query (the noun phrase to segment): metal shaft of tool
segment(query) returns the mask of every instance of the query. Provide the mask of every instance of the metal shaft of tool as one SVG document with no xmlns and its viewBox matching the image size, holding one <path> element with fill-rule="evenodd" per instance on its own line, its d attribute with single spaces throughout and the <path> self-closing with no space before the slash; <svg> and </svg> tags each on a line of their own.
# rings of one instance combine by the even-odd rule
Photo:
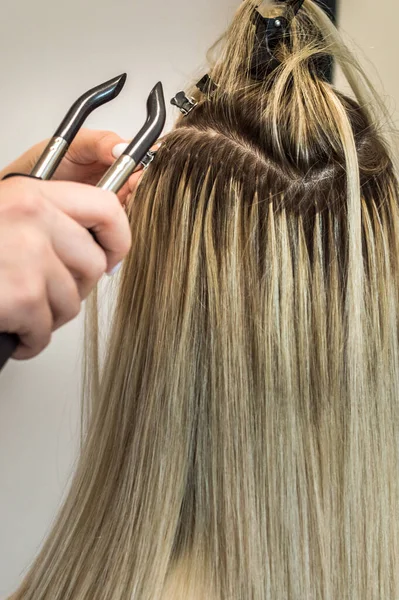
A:
<svg viewBox="0 0 399 600">
<path fill-rule="evenodd" d="M 137 165 L 137 164 L 130 156 L 123 154 L 111 167 L 98 184 L 97 187 L 106 190 L 118 193 L 133 173 Z"/>
<path fill-rule="evenodd" d="M 63 158 L 68 150 L 69 146 L 66 140 L 61 137 L 55 137 L 51 139 L 42 156 L 31 172 L 31 175 L 40 179 L 45 180 L 51 179 Z"/>
</svg>

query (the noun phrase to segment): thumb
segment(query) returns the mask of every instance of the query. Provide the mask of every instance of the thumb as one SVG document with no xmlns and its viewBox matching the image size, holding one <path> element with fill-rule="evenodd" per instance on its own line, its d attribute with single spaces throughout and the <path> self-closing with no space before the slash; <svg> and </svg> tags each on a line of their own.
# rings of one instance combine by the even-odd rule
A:
<svg viewBox="0 0 399 600">
<path fill-rule="evenodd" d="M 126 149 L 129 143 L 116 134 L 111 132 L 107 132 L 103 137 L 98 140 L 97 149 L 97 160 L 106 164 L 109 165 L 113 164 L 117 158 L 119 158 Z"/>
<path fill-rule="evenodd" d="M 71 146 L 68 152 L 68 157 L 71 161 L 79 164 L 86 165 L 97 162 L 108 166 L 115 162 L 115 158 L 112 152 L 114 147 L 126 141 L 114 132 L 106 131 L 99 131 L 87 129 L 81 129 Z"/>
</svg>

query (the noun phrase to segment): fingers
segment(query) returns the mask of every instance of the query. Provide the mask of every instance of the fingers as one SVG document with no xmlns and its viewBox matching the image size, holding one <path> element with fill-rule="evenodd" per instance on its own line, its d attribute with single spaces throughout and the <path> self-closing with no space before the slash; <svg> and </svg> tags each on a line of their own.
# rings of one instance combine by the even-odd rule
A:
<svg viewBox="0 0 399 600">
<path fill-rule="evenodd" d="M 103 162 L 108 165 L 112 165 L 115 160 L 114 150 L 118 145 L 123 144 L 128 144 L 121 138 L 116 134 L 112 132 L 103 132 L 103 134 L 97 137 L 97 139 L 94 145 L 94 151 L 96 155 L 96 160 Z"/>
<path fill-rule="evenodd" d="M 47 280 L 47 296 L 52 316 L 52 330 L 54 331 L 78 316 L 80 312 L 82 296 L 79 290 L 77 282 L 62 261 L 54 257 L 54 259 L 49 267 L 49 274 Z"/>
<path fill-rule="evenodd" d="M 5 312 L 9 317 L 2 329 L 12 332 L 19 332 L 20 344 L 13 358 L 22 360 L 34 357 L 47 347 L 50 342 L 53 322 L 51 309 L 47 301 L 46 290 L 44 279 L 27 276 L 21 268 L 19 271 L 11 272 L 5 282 L 3 303 L 9 299 L 12 304 L 9 308 L 5 307 Z"/>
<path fill-rule="evenodd" d="M 53 322 L 52 315 L 49 305 L 44 300 L 45 296 L 43 294 L 43 299 L 39 298 L 32 298 L 31 306 L 26 302 L 24 306 L 25 312 L 25 317 L 18 329 L 20 331 L 19 335 L 20 343 L 16 351 L 13 356 L 14 359 L 21 360 L 26 360 L 34 357 L 38 355 L 49 345 L 51 338 Z M 26 328 L 26 333 L 23 332 Z"/>
<path fill-rule="evenodd" d="M 133 175 L 129 179 L 128 181 L 123 187 L 118 194 L 118 198 L 122 205 L 126 207 L 132 194 L 136 191 L 138 185 L 144 173 L 144 168 L 141 166 L 139 170 L 135 171 Z"/>
<path fill-rule="evenodd" d="M 76 222 L 57 209 L 54 213 L 50 232 L 52 245 L 55 253 L 72 277 L 79 301 L 86 299 L 97 282 L 108 269 L 107 258 L 104 251 L 94 239 L 88 230 L 82 227 Z M 54 286 L 56 281 L 54 277 Z"/>
<path fill-rule="evenodd" d="M 24 360 L 32 358 L 41 353 L 50 343 L 52 332 L 79 315 L 81 303 L 80 296 L 77 285 L 72 276 L 59 259 L 49 253 L 46 258 L 48 271 L 46 277 L 35 279 L 22 270 L 14 274 L 15 289 L 9 291 L 9 297 L 14 300 L 13 313 L 18 315 L 18 322 L 9 323 L 10 331 L 18 331 L 20 343 L 14 357 L 18 360 Z"/>
<path fill-rule="evenodd" d="M 117 195 L 120 202 L 124 207 L 127 203 L 130 192 L 129 183 L 127 182 L 118 193 Z"/>
<path fill-rule="evenodd" d="M 81 165 L 89 165 L 93 163 L 98 163 L 111 166 L 115 159 L 112 153 L 113 148 L 124 141 L 120 136 L 113 132 L 107 131 L 98 131 L 83 128 L 79 132 L 69 149 L 67 156 L 71 161 Z"/>
<path fill-rule="evenodd" d="M 88 129 L 82 129 L 77 136 L 71 146 L 64 160 L 59 167 L 54 177 L 55 180 L 62 180 L 78 182 L 83 182 L 87 184 L 96 185 L 107 169 L 110 166 L 121 156 L 128 146 L 128 142 L 124 141 L 115 133 L 108 131 L 96 131 Z M 118 194 L 118 198 L 122 204 L 126 203 L 130 194 L 135 190 L 140 179 L 139 176 L 132 178 L 130 184 L 128 182 Z M 143 167 L 140 163 L 135 169 L 135 173 L 143 171 Z M 150 149 L 155 152 L 159 147 L 161 143 L 157 143 Z"/>
<path fill-rule="evenodd" d="M 14 178 L 1 183 L 0 190 L 0 331 L 18 334 L 21 343 L 15 355 L 19 360 L 34 357 L 43 350 L 49 342 L 52 331 L 76 316 L 79 312 L 81 300 L 85 298 L 106 270 L 110 270 L 124 258 L 130 247 L 131 240 L 130 227 L 124 210 L 115 194 L 86 185 L 61 182 L 44 182 L 21 178 Z M 88 230 L 92 229 L 96 235 L 96 241 Z"/>
<path fill-rule="evenodd" d="M 106 165 L 112 165 L 115 160 L 119 158 L 129 145 L 130 141 L 128 142 L 115 133 L 110 131 L 99 131 L 82 128 L 69 148 L 67 156 L 72 162 L 82 165 L 88 165 L 96 162 Z M 159 147 L 161 143 L 157 143 L 150 149 L 156 151 Z"/>
<path fill-rule="evenodd" d="M 125 151 L 128 148 L 129 144 L 125 142 L 121 143 L 119 143 L 112 148 L 112 155 L 114 159 L 119 159 L 121 156 Z"/>
<path fill-rule="evenodd" d="M 134 173 L 129 179 L 128 184 L 128 188 L 129 194 L 131 194 L 136 191 L 138 185 L 144 173 L 144 169 L 142 168 L 141 170 Z"/>
<path fill-rule="evenodd" d="M 116 195 L 110 192 L 81 184 L 74 184 L 75 194 L 71 198 L 70 184 L 62 182 L 46 182 L 45 184 L 41 183 L 41 192 L 46 197 L 59 209 L 83 227 L 92 231 L 105 252 L 107 260 L 107 271 L 112 270 L 126 255 L 130 249 L 131 241 L 130 226 L 125 212 Z M 70 243 L 74 243 L 73 238 Z"/>
</svg>

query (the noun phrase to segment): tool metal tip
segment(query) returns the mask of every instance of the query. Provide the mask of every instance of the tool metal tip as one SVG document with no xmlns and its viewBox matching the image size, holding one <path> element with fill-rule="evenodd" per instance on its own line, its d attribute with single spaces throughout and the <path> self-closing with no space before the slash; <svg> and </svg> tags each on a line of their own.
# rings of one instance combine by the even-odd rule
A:
<svg viewBox="0 0 399 600">
<path fill-rule="evenodd" d="M 164 96 L 162 83 L 158 82 L 151 91 L 148 97 L 147 103 L 147 107 L 148 113 L 152 116 L 158 112 L 164 102 Z"/>
<path fill-rule="evenodd" d="M 147 100 L 147 118 L 143 127 L 127 148 L 123 154 L 130 157 L 137 165 L 142 160 L 148 151 L 156 142 L 160 136 L 164 127 L 166 120 L 166 106 L 162 82 L 158 82 L 151 91 Z"/>
<path fill-rule="evenodd" d="M 155 98 L 158 102 L 162 102 L 162 99 L 164 96 L 163 86 L 161 82 L 158 82 L 154 87 L 150 93 L 150 98 Z"/>
<path fill-rule="evenodd" d="M 62 137 L 69 145 L 87 118 L 94 110 L 116 98 L 122 90 L 127 80 L 127 73 L 122 74 L 91 89 L 81 96 L 73 105 L 69 111 L 58 129 L 53 137 Z"/>
<path fill-rule="evenodd" d="M 117 97 L 122 90 L 127 80 L 127 75 L 128 74 L 124 73 L 119 76 L 115 78 L 115 97 Z"/>
<path fill-rule="evenodd" d="M 162 82 L 158 82 L 151 91 L 147 100 L 147 119 L 143 127 L 123 154 L 130 156 L 137 164 L 143 159 L 145 155 L 151 147 L 157 140 L 161 134 L 165 124 L 166 118 L 166 108 Z"/>
</svg>

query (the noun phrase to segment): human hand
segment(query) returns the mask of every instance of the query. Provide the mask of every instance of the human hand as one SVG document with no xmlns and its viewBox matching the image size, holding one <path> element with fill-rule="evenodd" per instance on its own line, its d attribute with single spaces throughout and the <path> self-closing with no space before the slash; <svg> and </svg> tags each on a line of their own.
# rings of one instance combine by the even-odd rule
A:
<svg viewBox="0 0 399 600">
<path fill-rule="evenodd" d="M 96 185 L 109 167 L 113 164 L 118 156 L 119 145 L 126 142 L 116 134 L 108 131 L 99 131 L 87 129 L 81 129 L 74 140 L 52 179 Z M 0 175 L 0 179 L 9 173 L 16 173 L 29 174 L 46 148 L 49 139 L 35 145 L 5 169 Z M 118 195 L 121 202 L 125 203 L 128 195 L 136 187 L 142 168 L 140 165 L 131 179 L 122 189 Z M 112 153 L 116 147 L 116 153 Z"/>
<path fill-rule="evenodd" d="M 38 355 L 49 343 L 52 332 L 76 316 L 80 310 L 81 301 L 86 298 L 104 272 L 112 270 L 125 256 L 129 250 L 131 242 L 130 228 L 125 212 L 114 193 L 90 186 L 76 183 L 38 181 L 21 177 L 0 182 L 0 317 L 0 331 L 17 334 L 21 342 L 13 358 L 26 359 Z M 98 244 L 88 230 L 95 234 Z"/>
</svg>

